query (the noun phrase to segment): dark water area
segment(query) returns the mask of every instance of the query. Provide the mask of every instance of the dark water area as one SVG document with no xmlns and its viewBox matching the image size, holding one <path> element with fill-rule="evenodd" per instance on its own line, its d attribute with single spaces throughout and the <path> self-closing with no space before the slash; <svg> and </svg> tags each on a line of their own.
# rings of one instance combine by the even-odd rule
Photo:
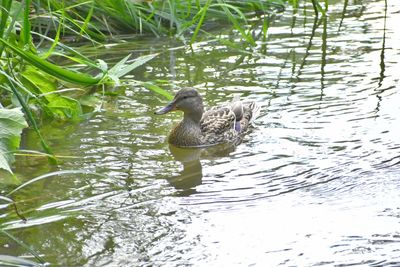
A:
<svg viewBox="0 0 400 267">
<path fill-rule="evenodd" d="M 100 110 L 85 122 L 44 129 L 56 154 L 66 156 L 57 168 L 49 167 L 45 160 L 32 159 L 20 160 L 16 167 L 19 175 L 28 179 L 53 171 L 60 171 L 59 175 L 33 183 L 13 196 L 28 220 L 25 224 L 8 210 L 0 218 L 8 231 L 31 246 L 50 264 L 66 266 L 400 266 L 400 88 L 399 84 L 400 40 L 400 1 L 340 1 L 330 4 L 327 17 L 314 20 L 312 7 L 301 8 L 296 12 L 289 7 L 271 22 L 267 40 L 258 40 L 256 47 L 231 48 L 211 39 L 196 43 L 192 49 L 169 39 L 149 39 L 110 46 L 102 51 L 87 50 L 108 62 L 121 58 L 131 51 L 136 53 L 163 52 L 160 56 L 132 74 L 131 79 L 167 81 L 174 93 L 179 87 L 193 86 L 202 94 L 207 105 L 228 101 L 238 92 L 243 99 L 256 101 L 262 105 L 261 114 L 253 128 L 237 148 L 219 147 L 206 150 L 183 150 L 170 148 L 167 142 L 168 132 L 181 117 L 178 113 L 156 116 L 154 111 L 168 102 L 163 97 L 129 82 L 117 90 L 119 94 L 105 97 Z M 19 256 L 34 260 L 26 250 L 9 239 L 1 238 L 0 254 Z M 35 135 L 28 133 L 26 143 L 27 148 L 35 148 Z M 226 39 L 239 39 L 238 33 L 228 31 L 222 35 Z M 85 175 L 67 170 L 86 171 Z M 255 36 L 262 31 L 261 27 L 253 32 Z"/>
</svg>

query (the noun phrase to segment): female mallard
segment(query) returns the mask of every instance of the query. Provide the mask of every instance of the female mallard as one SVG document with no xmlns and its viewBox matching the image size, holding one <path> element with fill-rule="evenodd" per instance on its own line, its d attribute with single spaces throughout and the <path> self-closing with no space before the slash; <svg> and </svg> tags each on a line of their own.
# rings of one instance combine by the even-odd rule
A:
<svg viewBox="0 0 400 267">
<path fill-rule="evenodd" d="M 180 90 L 169 104 L 155 112 L 157 114 L 164 114 L 176 110 L 184 111 L 184 118 L 171 132 L 168 140 L 170 144 L 180 147 L 198 147 L 215 145 L 223 143 L 237 143 L 248 128 L 249 125 L 256 116 L 259 110 L 259 106 L 254 102 L 246 103 L 242 103 L 238 97 L 235 97 L 233 102 L 226 105 L 214 107 L 205 112 L 201 95 L 194 89 L 186 88 Z"/>
</svg>

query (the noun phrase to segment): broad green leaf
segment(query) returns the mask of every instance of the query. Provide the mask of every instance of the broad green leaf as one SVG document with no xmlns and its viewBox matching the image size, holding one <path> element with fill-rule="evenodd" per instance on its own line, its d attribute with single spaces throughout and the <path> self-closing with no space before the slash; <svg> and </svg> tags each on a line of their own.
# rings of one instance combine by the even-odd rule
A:
<svg viewBox="0 0 400 267">
<path fill-rule="evenodd" d="M 31 66 L 22 73 L 22 75 L 29 83 L 25 84 L 30 86 L 28 87 L 44 97 L 47 108 L 47 111 L 51 113 L 50 116 L 53 116 L 63 120 L 70 119 L 75 120 L 79 120 L 82 114 L 82 110 L 79 102 L 71 98 L 66 97 L 59 94 L 57 90 L 56 80 L 50 76 Z"/>
<path fill-rule="evenodd" d="M 50 103 L 52 99 L 57 98 L 57 95 L 51 93 L 56 91 L 57 90 L 57 86 L 56 81 L 53 77 L 42 72 L 36 68 L 31 66 L 27 66 L 26 68 L 21 74 L 24 79 L 28 81 L 29 82 L 24 84 L 29 87 L 29 89 L 36 93 L 40 95 L 44 95 L 44 98 Z"/>
<path fill-rule="evenodd" d="M 12 173 L 11 166 L 10 168 L 9 162 L 9 158 L 7 150 L 7 146 L 3 147 L 3 142 L 0 141 L 0 166 L 1 170 L 0 171 L 3 170 L 7 171 L 8 173 Z"/>
<path fill-rule="evenodd" d="M 19 108 L 12 109 L 0 109 L 0 169 L 5 170 L 12 174 L 10 164 L 14 162 L 14 157 L 12 151 L 16 150 L 19 146 L 20 141 L 20 137 L 22 130 L 28 126 L 26 122 L 23 114 Z"/>
<path fill-rule="evenodd" d="M 71 98 L 60 95 L 60 90 L 57 90 L 56 80 L 50 76 L 44 73 L 33 67 L 28 67 L 21 75 L 28 81 L 30 86 L 34 91 L 42 96 L 47 104 L 48 111 L 50 111 L 51 115 L 63 120 L 68 119 L 77 120 L 81 117 L 82 113 L 81 106 L 79 102 Z"/>
<path fill-rule="evenodd" d="M 82 106 L 86 106 L 94 108 L 98 106 L 101 101 L 102 100 L 98 97 L 93 95 L 85 95 L 79 99 L 79 101 Z"/>
<path fill-rule="evenodd" d="M 130 55 L 126 56 L 126 57 L 122 59 L 113 66 L 109 71 L 109 75 L 111 76 L 113 75 L 118 77 L 117 74 L 118 73 L 124 68 L 126 62 L 129 58 L 132 55 Z"/>
<path fill-rule="evenodd" d="M 76 100 L 68 97 L 62 96 L 58 96 L 58 97 L 52 100 L 47 106 L 52 112 L 55 116 L 59 118 L 64 120 L 67 119 L 74 120 L 76 121 L 80 119 L 82 115 L 82 111 L 80 103 Z"/>
</svg>

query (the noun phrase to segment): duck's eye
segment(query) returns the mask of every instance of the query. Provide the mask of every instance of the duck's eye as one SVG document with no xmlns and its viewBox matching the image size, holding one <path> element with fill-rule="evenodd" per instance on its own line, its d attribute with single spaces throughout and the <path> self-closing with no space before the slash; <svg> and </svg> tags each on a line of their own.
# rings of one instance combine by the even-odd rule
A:
<svg viewBox="0 0 400 267">
<path fill-rule="evenodd" d="M 188 97 L 189 96 L 184 96 L 183 99 L 187 99 Z"/>
</svg>

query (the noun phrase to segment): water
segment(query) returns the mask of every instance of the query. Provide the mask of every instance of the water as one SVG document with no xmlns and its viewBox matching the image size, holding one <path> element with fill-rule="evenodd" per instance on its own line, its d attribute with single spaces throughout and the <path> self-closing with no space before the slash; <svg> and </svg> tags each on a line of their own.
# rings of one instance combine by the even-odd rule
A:
<svg viewBox="0 0 400 267">
<path fill-rule="evenodd" d="M 330 5 L 327 19 L 314 20 L 309 14 L 305 17 L 302 9 L 295 13 L 289 8 L 271 23 L 267 42 L 259 41 L 256 48 L 239 51 L 211 41 L 199 42 L 191 50 L 185 47 L 171 50 L 133 74 L 136 79 L 165 80 L 177 87 L 194 86 L 201 92 L 208 104 L 226 101 L 235 93 L 241 93 L 243 98 L 257 101 L 263 106 L 262 113 L 254 128 L 235 150 L 218 148 L 210 151 L 186 150 L 171 150 L 166 142 L 166 136 L 181 114 L 153 115 L 154 110 L 166 104 L 166 100 L 142 88 L 128 86 L 118 89 L 121 95 L 106 97 L 102 112 L 81 123 L 45 129 L 56 154 L 68 156 L 57 169 L 49 168 L 45 160 L 32 159 L 20 160 L 16 170 L 24 180 L 55 170 L 85 170 L 105 175 L 101 177 L 90 174 L 63 174 L 34 183 L 14 196 L 29 222 L 23 224 L 10 210 L 1 217 L 10 232 L 34 248 L 46 261 L 63 266 L 242 266 L 400 266 L 400 184 L 399 180 L 400 124 L 400 102 L 398 64 L 400 60 L 400 33 L 396 26 L 400 18 L 400 5 L 395 1 L 388 1 L 385 15 L 385 1 L 351 1 L 343 14 L 344 2 L 338 1 Z M 181 45 L 170 41 L 148 39 L 146 45 L 137 41 L 109 48 L 107 52 L 110 58 L 120 58 L 134 48 L 150 47 L 152 51 L 161 51 Z M 7 239 L 2 239 L 0 253 L 31 258 L 26 250 Z M 26 146 L 34 149 L 36 142 L 32 133 L 28 133 Z M 226 38 L 239 38 L 226 31 Z"/>
</svg>

